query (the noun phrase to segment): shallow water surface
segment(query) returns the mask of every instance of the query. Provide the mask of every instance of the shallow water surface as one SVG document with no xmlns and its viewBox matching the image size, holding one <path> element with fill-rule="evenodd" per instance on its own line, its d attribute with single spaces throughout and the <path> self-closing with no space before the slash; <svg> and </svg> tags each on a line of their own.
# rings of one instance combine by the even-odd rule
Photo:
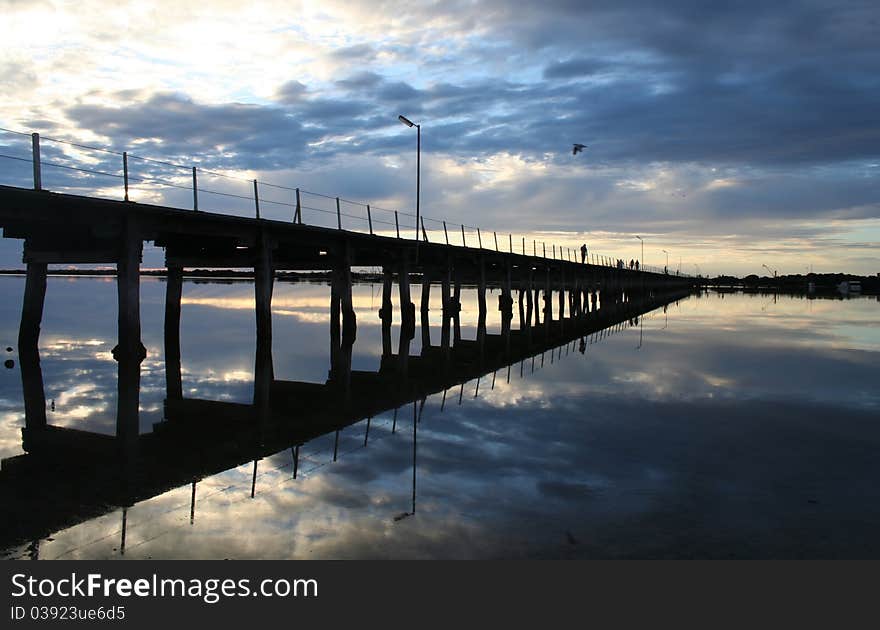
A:
<svg viewBox="0 0 880 630">
<path fill-rule="evenodd" d="M 38 483 L 23 483 L 16 467 L 31 464 L 21 442 L 25 418 L 17 338 L 23 279 L 0 276 L 0 342 L 14 363 L 0 378 L 0 448 L 4 515 L 30 504 L 46 518 L 6 527 L 5 558 L 244 558 L 743 557 L 880 558 L 880 341 L 880 304 L 873 298 L 842 300 L 711 292 L 675 300 L 641 315 L 628 314 L 606 330 L 560 337 L 502 367 L 496 360 L 501 328 L 491 295 L 486 350 L 478 352 L 476 292 L 464 290 L 459 349 L 473 359 L 456 367 L 465 382 L 388 409 L 372 408 L 368 417 L 269 453 L 224 438 L 233 421 L 208 416 L 174 455 L 181 471 L 187 458 L 233 463 L 182 479 L 170 471 L 155 495 L 132 490 L 133 500 L 90 502 L 118 472 L 87 473 L 90 450 L 64 454 L 64 465 L 78 467 L 75 475 L 56 471 Z M 50 278 L 39 349 L 49 425 L 112 437 L 116 428 L 117 365 L 111 353 L 116 337 L 116 287 L 114 278 Z M 254 402 L 255 348 L 253 284 L 185 281 L 180 336 L 184 401 L 227 403 L 210 409 L 241 410 Z M 286 422 L 298 427 L 302 392 L 325 391 L 331 367 L 327 284 L 278 282 L 273 297 L 272 392 L 287 391 Z M 142 279 L 142 335 L 148 354 L 141 366 L 139 427 L 142 438 L 169 426 L 163 341 L 164 280 Z M 357 338 L 351 350 L 352 401 L 332 395 L 328 406 L 368 407 L 361 384 L 384 369 L 379 284 L 356 285 Z M 419 330 L 410 345 L 410 370 L 425 382 L 440 382 L 440 363 L 422 348 Z M 431 345 L 441 340 L 440 299 L 431 301 Z M 308 412 L 315 427 L 322 421 L 322 407 Z M 276 443 L 261 432 L 260 447 Z M 395 327 L 391 347 L 400 347 Z M 375 402 L 394 398 L 376 393 Z"/>
</svg>

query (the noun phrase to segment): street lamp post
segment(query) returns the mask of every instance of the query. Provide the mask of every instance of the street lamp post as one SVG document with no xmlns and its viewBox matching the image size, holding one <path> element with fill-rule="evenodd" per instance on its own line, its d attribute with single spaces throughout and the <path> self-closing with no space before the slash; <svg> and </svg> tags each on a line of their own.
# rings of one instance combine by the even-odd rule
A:
<svg viewBox="0 0 880 630">
<path fill-rule="evenodd" d="M 414 123 L 404 116 L 399 114 L 399 121 L 411 128 L 415 126 L 417 130 L 417 188 L 416 211 L 416 215 L 415 238 L 418 243 L 419 237 L 420 211 L 420 125 Z"/>
<path fill-rule="evenodd" d="M 669 255 L 668 251 L 664 250 L 660 250 L 663 251 L 666 255 L 666 264 L 664 268 L 664 272 L 667 273 L 668 273 L 668 255 Z"/>
<path fill-rule="evenodd" d="M 640 236 L 636 235 L 635 237 L 640 240 L 641 244 L 641 266 L 644 267 L 644 242 L 642 238 Z"/>
</svg>

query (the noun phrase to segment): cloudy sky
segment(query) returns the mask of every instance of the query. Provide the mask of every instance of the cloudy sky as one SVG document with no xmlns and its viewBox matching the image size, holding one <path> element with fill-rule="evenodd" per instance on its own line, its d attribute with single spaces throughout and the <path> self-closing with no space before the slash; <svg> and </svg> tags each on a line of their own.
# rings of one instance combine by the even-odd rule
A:
<svg viewBox="0 0 880 630">
<path fill-rule="evenodd" d="M 668 2 L 547 0 L 529 5 L 501 1 L 393 2 L 122 2 L 0 0 L 0 126 L 232 174 L 411 212 L 415 203 L 415 132 L 396 121 L 401 113 L 422 125 L 422 212 L 427 216 L 574 247 L 585 241 L 597 252 L 627 259 L 640 256 L 638 234 L 644 238 L 646 262 L 681 267 L 687 273 L 762 273 L 764 264 L 783 273 L 846 271 L 873 274 L 880 270 L 880 14 L 874 2 L 740 2 L 732 5 L 675 0 Z M 99 170 L 109 169 L 108 155 L 74 155 L 70 146 L 44 149 L 59 160 L 76 157 Z M 1 154 L 28 156 L 25 138 L 0 132 Z M 0 158 L 0 181 L 11 184 L 20 175 L 23 163 Z M 3 243 L 0 264 L 11 267 L 20 259 L 19 244 Z M 47 188 L 61 189 L 64 173 L 46 170 Z M 590 145 L 583 154 L 571 155 L 574 142 Z M 159 192 L 141 191 L 139 199 L 152 201 Z"/>
</svg>

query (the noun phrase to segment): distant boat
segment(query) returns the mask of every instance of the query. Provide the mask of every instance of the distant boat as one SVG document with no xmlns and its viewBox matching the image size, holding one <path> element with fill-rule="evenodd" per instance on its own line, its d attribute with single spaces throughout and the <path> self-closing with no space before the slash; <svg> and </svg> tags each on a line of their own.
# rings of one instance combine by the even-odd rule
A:
<svg viewBox="0 0 880 630">
<path fill-rule="evenodd" d="M 861 286 L 860 281 L 856 280 L 852 280 L 839 283 L 837 290 L 842 294 L 861 294 Z"/>
</svg>

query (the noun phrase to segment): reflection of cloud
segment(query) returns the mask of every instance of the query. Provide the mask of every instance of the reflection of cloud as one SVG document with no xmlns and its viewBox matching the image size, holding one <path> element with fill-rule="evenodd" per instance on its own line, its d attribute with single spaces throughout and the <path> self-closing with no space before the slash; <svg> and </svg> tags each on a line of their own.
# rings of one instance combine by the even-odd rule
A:
<svg viewBox="0 0 880 630">
<path fill-rule="evenodd" d="M 813 303 L 783 297 L 765 307 L 766 298 L 710 295 L 640 317 L 642 327 L 605 334 L 582 355 L 573 348 L 525 364 L 521 380 L 514 364 L 509 385 L 502 369 L 492 389 L 491 376 L 466 382 L 460 406 L 457 388 L 449 391 L 441 413 L 442 393 L 428 398 L 418 433 L 418 506 L 415 516 L 394 522 L 393 518 L 411 508 L 412 408 L 401 409 L 395 434 L 390 434 L 391 411 L 375 416 L 366 449 L 364 421 L 340 432 L 340 460 L 332 464 L 333 434 L 302 445 L 298 480 L 292 480 L 291 453 L 283 452 L 259 461 L 255 499 L 250 499 L 252 463 L 198 481 L 195 525 L 189 525 L 189 485 L 139 503 L 127 512 L 126 557 L 326 558 L 674 555 L 788 555 L 800 550 L 876 549 L 876 477 L 878 341 L 873 335 L 876 303 L 864 301 Z M 253 317 L 241 308 L 208 308 L 183 312 L 184 390 L 208 399 L 248 401 L 252 397 Z M 76 426 L 105 432 L 114 426 L 116 362 L 95 360 L 94 345 L 76 343 L 75 328 L 82 327 L 84 340 L 98 339 L 103 308 L 93 321 L 55 309 L 48 317 L 70 349 L 43 357 L 47 398 L 55 398 L 59 409 L 84 410 Z M 327 328 L 276 321 L 275 370 L 299 381 L 308 371 L 326 378 Z M 161 353 L 162 283 L 143 282 L 145 340 L 149 348 L 141 387 L 142 428 L 160 418 L 165 387 Z M 41 545 L 44 557 L 114 557 L 118 552 L 121 516 L 118 511 L 59 532 Z M 9 378 L 0 394 L 0 450 L 11 455 L 20 452 L 20 384 Z M 186 290 L 200 298 L 244 297 L 251 285 L 187 285 Z M 378 365 L 377 330 L 364 328 L 354 348 L 359 361 Z M 838 547 L 822 547 L 814 538 L 788 543 L 774 532 L 818 531 L 834 532 Z M 327 286 L 296 285 L 278 288 L 284 301 L 299 293 L 306 304 Z M 70 296 L 92 290 L 91 279 L 70 283 Z M 812 508 L 807 498 L 834 497 L 834 508 Z M 96 303 L 116 293 L 112 284 L 93 290 Z"/>
</svg>

